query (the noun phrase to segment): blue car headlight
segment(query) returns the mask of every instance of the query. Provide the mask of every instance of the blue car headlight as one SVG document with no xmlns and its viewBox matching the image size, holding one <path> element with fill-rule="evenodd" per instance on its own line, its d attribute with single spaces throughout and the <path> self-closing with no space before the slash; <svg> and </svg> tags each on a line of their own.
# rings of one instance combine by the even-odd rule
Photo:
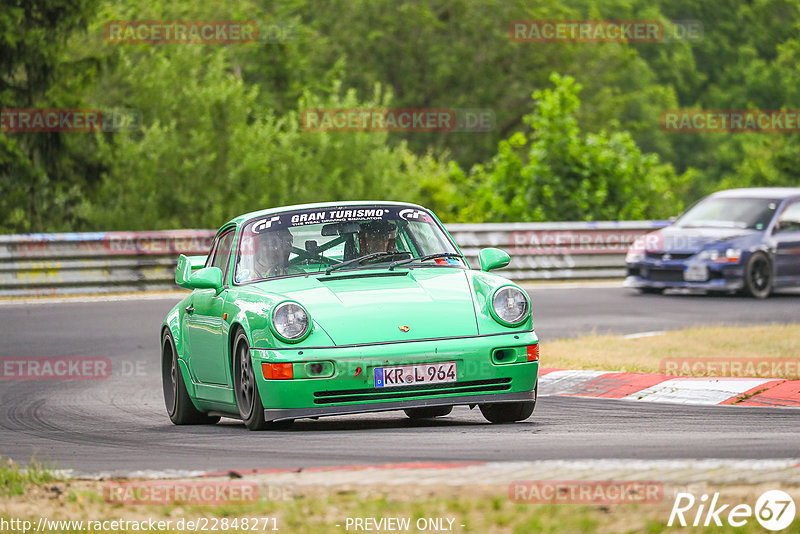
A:
<svg viewBox="0 0 800 534">
<path fill-rule="evenodd" d="M 645 259 L 645 255 L 643 252 L 632 250 L 630 250 L 627 254 L 625 259 L 626 263 L 636 263 L 641 262 Z"/>
<path fill-rule="evenodd" d="M 291 301 L 286 301 L 277 305 L 273 311 L 271 324 L 274 332 L 281 340 L 288 342 L 297 342 L 305 338 L 310 330 L 310 322 L 308 312 L 299 303 Z"/>
<path fill-rule="evenodd" d="M 646 239 L 645 235 L 640 237 L 636 238 L 629 248 L 625 259 L 626 263 L 636 263 L 644 261 L 645 257 Z"/>
<path fill-rule="evenodd" d="M 492 314 L 497 321 L 506 326 L 516 326 L 521 323 L 527 318 L 529 311 L 529 305 L 527 297 L 523 291 L 513 286 L 504 286 L 496 290 L 492 298 Z"/>
<path fill-rule="evenodd" d="M 696 257 L 698 260 L 705 261 L 710 261 L 716 263 L 737 263 L 741 260 L 742 249 L 732 248 L 722 250 L 718 249 L 709 249 L 701 251 Z"/>
</svg>

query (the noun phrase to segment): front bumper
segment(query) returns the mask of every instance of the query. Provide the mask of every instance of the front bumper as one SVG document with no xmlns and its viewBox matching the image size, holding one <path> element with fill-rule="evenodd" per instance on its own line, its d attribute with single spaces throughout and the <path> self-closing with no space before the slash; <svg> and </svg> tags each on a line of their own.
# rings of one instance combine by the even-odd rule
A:
<svg viewBox="0 0 800 534">
<path fill-rule="evenodd" d="M 684 260 L 658 261 L 645 261 L 627 264 L 627 276 L 624 283 L 624 287 L 639 288 L 656 288 L 660 289 L 679 288 L 689 288 L 713 291 L 735 291 L 744 287 L 744 272 L 743 263 L 731 264 L 717 264 L 713 262 L 702 262 L 708 273 L 706 280 L 687 280 L 685 273 L 692 263 Z"/>
<path fill-rule="evenodd" d="M 251 349 L 257 384 L 267 421 L 373 412 L 435 406 L 531 401 L 535 396 L 538 361 L 528 361 L 526 346 L 539 343 L 535 333 L 531 332 L 343 347 L 326 347 L 287 350 Z M 455 361 L 457 365 L 456 382 L 385 387 L 375 387 L 374 368 L 379 367 Z M 263 362 L 272 363 L 292 363 L 294 379 L 267 380 L 260 371 Z M 309 366 L 321 362 L 334 363 L 331 376 L 313 378 L 308 375 Z"/>
<path fill-rule="evenodd" d="M 302 418 L 319 417 L 388 411 L 413 408 L 422 408 L 439 406 L 472 405 L 491 403 L 535 401 L 536 395 L 534 390 L 525 392 L 513 393 L 501 393 L 486 395 L 467 395 L 455 397 L 435 398 L 424 400 L 414 400 L 374 403 L 370 403 L 340 406 L 287 409 L 264 409 L 265 420 L 275 422 L 285 420 L 292 420 Z"/>
</svg>

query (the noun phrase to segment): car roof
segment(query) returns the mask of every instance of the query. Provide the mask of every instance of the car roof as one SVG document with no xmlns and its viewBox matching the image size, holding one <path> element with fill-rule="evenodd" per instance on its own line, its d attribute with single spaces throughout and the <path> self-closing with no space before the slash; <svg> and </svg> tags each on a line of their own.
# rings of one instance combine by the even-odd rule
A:
<svg viewBox="0 0 800 534">
<path fill-rule="evenodd" d="M 315 203 L 301 204 L 277 207 L 254 211 L 237 216 L 226 223 L 222 226 L 227 226 L 232 223 L 238 224 L 242 222 L 256 217 L 297 210 L 306 209 L 318 209 L 372 205 L 406 206 L 416 208 L 427 209 L 414 203 L 391 201 L 364 200 L 362 201 L 344 201 Z"/>
<path fill-rule="evenodd" d="M 753 198 L 776 199 L 783 199 L 800 196 L 800 187 L 762 187 L 760 188 L 742 188 L 719 191 L 712 194 L 713 197 L 730 198 Z"/>
</svg>

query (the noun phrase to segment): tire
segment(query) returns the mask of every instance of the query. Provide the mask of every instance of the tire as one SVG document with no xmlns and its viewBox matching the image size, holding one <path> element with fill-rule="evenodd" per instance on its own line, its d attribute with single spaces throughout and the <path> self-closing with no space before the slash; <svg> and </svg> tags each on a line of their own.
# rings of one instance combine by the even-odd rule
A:
<svg viewBox="0 0 800 534">
<path fill-rule="evenodd" d="M 434 407 L 415 408 L 405 409 L 404 411 L 407 416 L 412 419 L 427 419 L 445 416 L 451 413 L 453 408 L 452 406 L 432 406 Z"/>
<path fill-rule="evenodd" d="M 644 287 L 642 288 L 638 288 L 639 293 L 644 294 L 663 294 L 663 293 L 665 289 L 663 288 L 648 287 Z"/>
<path fill-rule="evenodd" d="M 535 408 L 538 386 L 534 391 L 534 399 L 529 401 L 505 403 L 487 404 L 478 405 L 483 416 L 491 423 L 498 424 L 523 421 L 531 416 Z"/>
<path fill-rule="evenodd" d="M 754 298 L 761 299 L 765 299 L 771 294 L 773 287 L 772 265 L 767 255 L 762 252 L 756 252 L 750 256 L 746 266 L 744 276 L 745 276 L 743 293 Z"/>
<path fill-rule="evenodd" d="M 267 422 L 264 417 L 264 408 L 259 394 L 252 363 L 249 342 L 245 333 L 239 329 L 234 341 L 233 364 L 234 391 L 240 416 L 246 427 L 252 431 L 283 429 L 290 427 L 293 421 Z"/>
<path fill-rule="evenodd" d="M 220 417 L 208 415 L 198 410 L 194 405 L 187 391 L 181 369 L 178 364 L 177 351 L 170 331 L 166 329 L 162 336 L 162 383 L 166 410 L 174 425 L 213 425 L 220 421 Z"/>
</svg>

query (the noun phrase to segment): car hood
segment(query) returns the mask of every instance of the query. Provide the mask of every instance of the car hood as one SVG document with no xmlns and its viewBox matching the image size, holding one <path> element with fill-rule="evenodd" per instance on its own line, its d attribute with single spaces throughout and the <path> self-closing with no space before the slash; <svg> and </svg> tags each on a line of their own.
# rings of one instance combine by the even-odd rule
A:
<svg viewBox="0 0 800 534">
<path fill-rule="evenodd" d="M 478 335 L 476 315 L 467 275 L 464 270 L 451 268 L 414 269 L 342 271 L 328 275 L 315 275 L 307 277 L 294 277 L 253 284 L 252 288 L 297 301 L 307 309 L 314 323 L 325 331 L 336 345 L 414 340 L 442 337 Z"/>
<path fill-rule="evenodd" d="M 712 228 L 685 228 L 672 226 L 647 235 L 646 250 L 654 252 L 687 253 L 696 253 L 712 244 L 732 241 L 740 238 L 752 236 L 760 232 L 746 229 Z"/>
</svg>

